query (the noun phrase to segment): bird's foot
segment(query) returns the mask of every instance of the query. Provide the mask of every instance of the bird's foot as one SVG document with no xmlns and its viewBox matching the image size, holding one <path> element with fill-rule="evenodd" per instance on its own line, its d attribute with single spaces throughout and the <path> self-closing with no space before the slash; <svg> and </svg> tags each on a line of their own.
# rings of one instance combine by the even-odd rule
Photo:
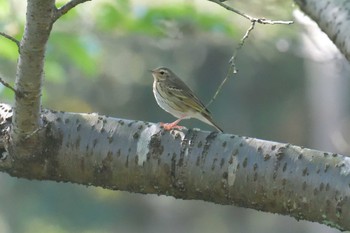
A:
<svg viewBox="0 0 350 233">
<path fill-rule="evenodd" d="M 180 130 L 184 128 L 185 127 L 177 125 L 177 122 L 170 123 L 166 123 L 160 122 L 160 126 L 161 126 L 166 130 L 168 131 L 174 129 L 178 129 Z"/>
</svg>

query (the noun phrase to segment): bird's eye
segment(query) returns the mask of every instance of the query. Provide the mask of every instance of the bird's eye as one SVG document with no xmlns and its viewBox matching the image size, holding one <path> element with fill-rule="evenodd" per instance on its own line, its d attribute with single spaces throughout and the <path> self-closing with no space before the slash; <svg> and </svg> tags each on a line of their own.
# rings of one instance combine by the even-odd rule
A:
<svg viewBox="0 0 350 233">
<path fill-rule="evenodd" d="M 163 75 L 166 73 L 164 71 L 160 71 L 160 74 Z"/>
</svg>

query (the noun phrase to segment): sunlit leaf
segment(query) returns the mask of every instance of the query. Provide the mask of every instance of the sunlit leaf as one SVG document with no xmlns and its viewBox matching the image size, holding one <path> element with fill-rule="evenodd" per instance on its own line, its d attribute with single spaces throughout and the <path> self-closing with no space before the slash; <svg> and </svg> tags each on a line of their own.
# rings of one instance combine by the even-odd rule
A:
<svg viewBox="0 0 350 233">
<path fill-rule="evenodd" d="M 9 1 L 0 1 L 0 17 L 8 16 L 10 10 L 9 5 Z"/>
<path fill-rule="evenodd" d="M 128 0 L 120 0 L 116 1 L 116 2 L 121 10 L 125 11 L 129 11 L 130 9 L 130 1 Z"/>
<path fill-rule="evenodd" d="M 67 60 L 73 63 L 73 65 L 80 69 L 88 77 L 93 77 L 97 72 L 97 65 L 96 61 L 98 56 L 98 51 L 94 46 L 93 41 L 89 41 L 89 43 L 78 37 L 74 37 L 67 34 L 60 33 L 56 33 L 52 38 L 52 42 L 54 45 L 49 51 L 55 55 L 51 56 L 57 56 L 67 61 Z"/>
<path fill-rule="evenodd" d="M 107 29 L 112 29 L 117 27 L 118 26 L 122 26 L 123 24 L 126 20 L 126 12 L 125 12 L 120 9 L 115 5 L 114 4 L 106 3 L 101 6 L 99 10 L 98 15 L 96 19 L 96 22 L 99 27 L 106 30 Z"/>
<path fill-rule="evenodd" d="M 8 39 L 3 37 L 0 37 L 0 56 L 10 60 L 15 61 L 18 57 L 18 48 L 16 44 Z"/>
<path fill-rule="evenodd" d="M 57 61 L 47 60 L 45 64 L 45 76 L 47 80 L 52 82 L 55 83 L 64 83 L 66 80 L 66 74 L 61 64 L 57 63 Z"/>
<path fill-rule="evenodd" d="M 220 32 L 226 34 L 233 35 L 234 33 L 234 27 L 228 22 L 226 18 L 220 17 L 221 16 L 208 15 L 201 14 L 198 18 L 198 25 L 207 31 Z"/>
<path fill-rule="evenodd" d="M 14 92 L 10 89 L 6 87 L 1 86 L 3 87 L 1 87 L 0 96 L 2 101 L 8 101 L 13 100 L 15 95 L 14 96 Z M 13 85 L 12 83 L 11 85 Z"/>
<path fill-rule="evenodd" d="M 227 18 L 221 15 L 199 12 L 194 6 L 190 4 L 170 5 L 158 7 L 154 7 L 136 6 L 130 13 L 128 1 L 125 0 L 125 4 L 114 2 L 105 3 L 101 5 L 96 17 L 96 23 L 98 27 L 104 30 L 111 30 L 115 29 L 122 30 L 129 33 L 133 33 L 133 32 L 153 35 L 162 35 L 163 21 L 174 21 L 185 28 L 189 26 L 200 30 L 217 32 L 230 35 L 234 34 L 234 26 Z"/>
</svg>

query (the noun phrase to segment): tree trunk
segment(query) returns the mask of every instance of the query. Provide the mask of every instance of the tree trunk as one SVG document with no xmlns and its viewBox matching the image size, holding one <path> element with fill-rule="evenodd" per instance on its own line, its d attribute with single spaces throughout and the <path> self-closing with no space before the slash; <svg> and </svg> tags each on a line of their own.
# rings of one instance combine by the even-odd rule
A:
<svg viewBox="0 0 350 233">
<path fill-rule="evenodd" d="M 346 58 L 350 62 L 350 33 L 349 35 L 350 27 L 350 1 L 344 0 L 331 0 L 333 1 L 325 0 L 293 0 L 299 6 L 302 11 L 316 22 L 323 32 L 324 31 L 337 47 Z"/>
</svg>

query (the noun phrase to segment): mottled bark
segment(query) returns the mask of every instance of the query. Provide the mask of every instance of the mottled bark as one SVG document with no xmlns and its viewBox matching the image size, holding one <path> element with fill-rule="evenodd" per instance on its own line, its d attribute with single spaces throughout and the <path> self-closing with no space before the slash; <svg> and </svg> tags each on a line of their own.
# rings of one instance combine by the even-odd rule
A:
<svg viewBox="0 0 350 233">
<path fill-rule="evenodd" d="M 195 130 L 171 131 L 164 131 L 155 124 L 144 122 L 118 119 L 92 114 L 56 112 L 46 110 L 42 114 L 43 125 L 41 142 L 43 146 L 42 152 L 34 157 L 21 159 L 13 158 L 10 153 L 0 164 L 1 170 L 14 176 L 32 179 L 63 181 L 103 187 L 108 189 L 121 190 L 140 193 L 152 193 L 173 196 L 177 198 L 202 200 L 227 205 L 234 205 L 291 216 L 300 219 L 319 222 L 341 229 L 350 229 L 350 187 L 350 159 L 341 155 L 317 151 L 286 144 L 233 135 L 205 132 Z M 1 124 L 4 128 L 2 138 L 6 139 L 9 131 L 11 114 L 3 104 L 0 108 L 0 115 L 9 119 Z M 6 148 L 6 140 L 3 141 L 4 146 L 1 150 Z"/>
<path fill-rule="evenodd" d="M 346 58 L 349 62 L 350 60 L 350 1 L 344 0 L 331 0 L 333 1 L 325 0 L 294 0 L 299 7 L 304 12 L 318 24 L 322 31 L 324 31 Z"/>
<path fill-rule="evenodd" d="M 33 134 L 40 126 L 41 90 L 42 86 L 45 49 L 46 45 L 52 26 L 52 17 L 55 7 L 55 0 L 27 0 L 27 6 L 26 23 L 23 37 L 20 42 L 20 53 L 17 68 L 15 90 L 16 88 L 16 97 L 13 120 L 13 124 L 11 138 L 13 145 L 12 151 L 19 156 L 29 156 L 34 154 L 39 145 L 37 138 L 37 134 Z"/>
</svg>

